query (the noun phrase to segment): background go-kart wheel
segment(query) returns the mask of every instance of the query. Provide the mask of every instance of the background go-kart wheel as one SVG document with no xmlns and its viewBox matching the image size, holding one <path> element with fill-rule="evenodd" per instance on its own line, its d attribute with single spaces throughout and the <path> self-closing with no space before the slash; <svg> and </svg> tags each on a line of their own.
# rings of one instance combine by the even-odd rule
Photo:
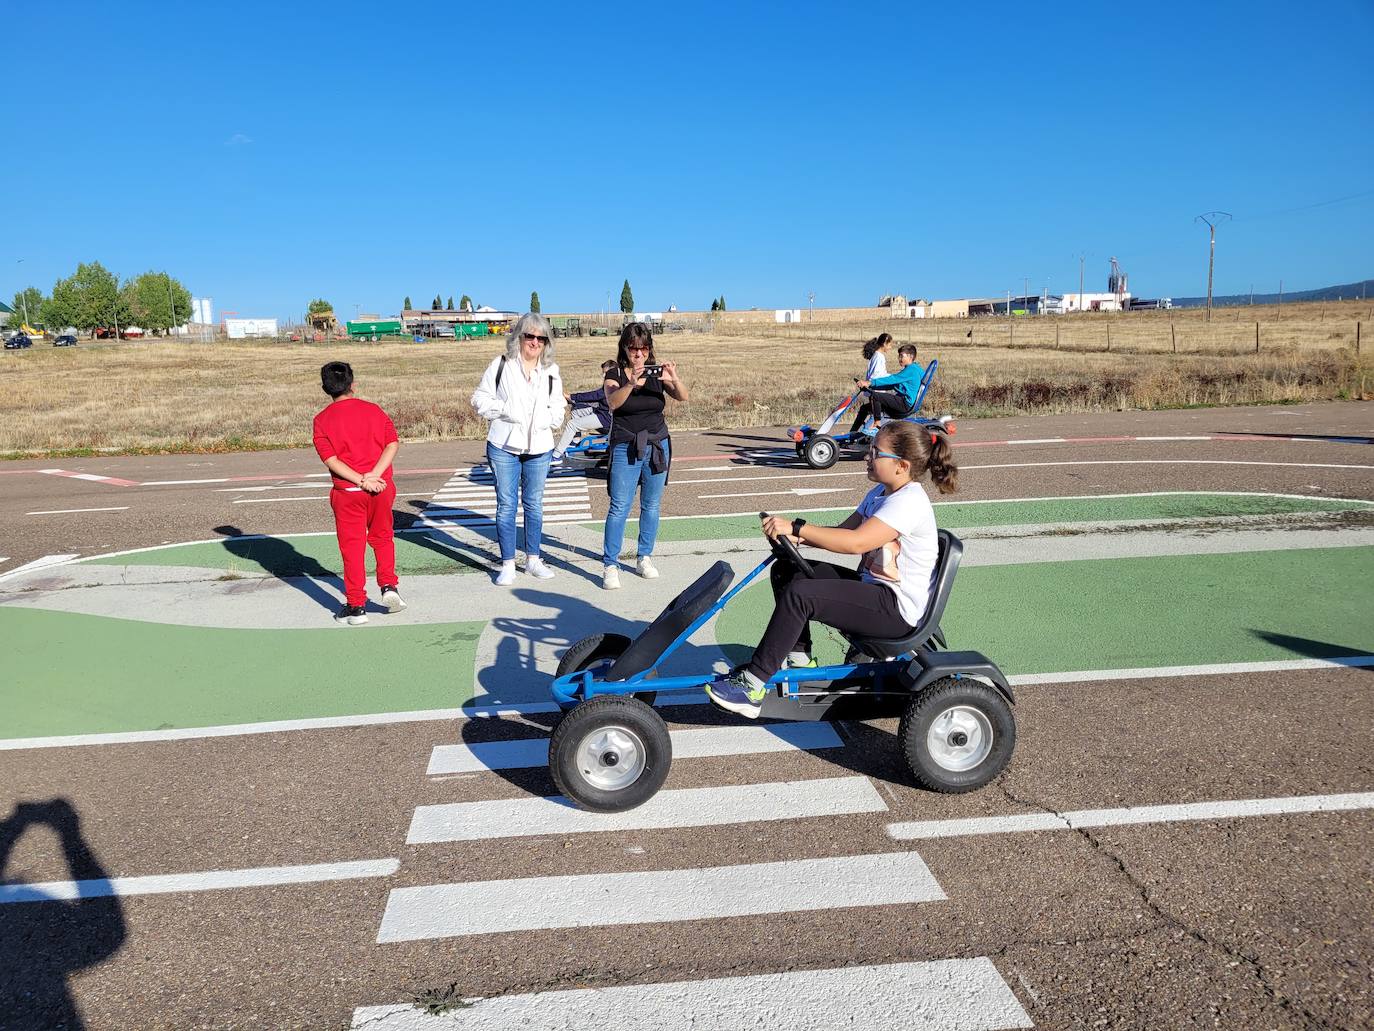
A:
<svg viewBox="0 0 1374 1031">
<path fill-rule="evenodd" d="M 549 767 L 558 790 L 581 808 L 598 812 L 620 812 L 642 805 L 658 791 L 669 773 L 672 756 L 671 738 L 664 722 L 653 709 L 633 697 L 600 695 L 578 705 L 556 726 L 549 746 Z"/>
<path fill-rule="evenodd" d="M 826 469 L 834 465 L 838 458 L 838 448 L 833 438 L 823 434 L 818 434 L 807 440 L 803 445 L 802 458 L 812 467 L 818 469 Z"/>
<path fill-rule="evenodd" d="M 1014 718 L 1007 700 L 995 689 L 976 680 L 944 678 L 933 684 L 911 700 L 899 724 L 898 739 L 915 780 L 924 788 L 943 793 L 964 793 L 984 786 L 1002 772 L 1013 754 L 1016 732 Z"/>
<path fill-rule="evenodd" d="M 555 676 L 560 677 L 570 673 L 589 669 L 598 674 L 603 674 L 621 656 L 631 643 L 629 638 L 619 634 L 606 633 L 592 635 L 575 642 L 561 658 Z M 656 699 L 656 691 L 642 691 L 633 695 L 651 707 Z"/>
</svg>

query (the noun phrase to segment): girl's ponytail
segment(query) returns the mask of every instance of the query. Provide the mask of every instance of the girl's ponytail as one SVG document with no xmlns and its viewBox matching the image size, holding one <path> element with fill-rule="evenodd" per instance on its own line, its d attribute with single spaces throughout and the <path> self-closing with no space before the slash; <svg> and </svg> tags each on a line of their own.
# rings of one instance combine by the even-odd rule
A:
<svg viewBox="0 0 1374 1031">
<path fill-rule="evenodd" d="M 931 430 L 928 468 L 933 482 L 941 494 L 954 493 L 958 488 L 958 469 L 953 460 L 952 449 L 944 432 L 939 430 Z"/>
<path fill-rule="evenodd" d="M 874 337 L 866 341 L 862 349 L 863 358 L 870 361 L 878 348 L 878 337 Z"/>
</svg>

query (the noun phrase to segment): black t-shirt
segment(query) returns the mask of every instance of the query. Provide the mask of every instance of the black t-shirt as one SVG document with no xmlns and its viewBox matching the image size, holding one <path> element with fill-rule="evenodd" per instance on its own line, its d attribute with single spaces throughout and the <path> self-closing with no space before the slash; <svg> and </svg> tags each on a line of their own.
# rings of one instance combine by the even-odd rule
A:
<svg viewBox="0 0 1374 1031">
<path fill-rule="evenodd" d="M 642 387 L 636 387 L 622 405 L 612 411 L 613 419 L 610 440 L 611 445 L 631 442 L 641 431 L 654 434 L 666 431 L 664 390 L 662 382 L 658 377 L 649 377 Z M 630 380 L 621 368 L 608 373 L 606 378 L 622 386 Z"/>
</svg>

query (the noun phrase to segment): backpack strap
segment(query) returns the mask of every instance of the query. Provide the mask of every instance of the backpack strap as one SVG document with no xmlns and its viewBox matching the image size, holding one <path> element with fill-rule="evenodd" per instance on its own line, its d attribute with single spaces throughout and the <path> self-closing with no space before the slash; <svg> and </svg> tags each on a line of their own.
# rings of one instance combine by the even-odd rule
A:
<svg viewBox="0 0 1374 1031">
<path fill-rule="evenodd" d="M 503 355 L 500 360 L 500 364 L 496 375 L 494 393 L 499 391 L 504 370 L 507 361 L 507 357 Z"/>
</svg>

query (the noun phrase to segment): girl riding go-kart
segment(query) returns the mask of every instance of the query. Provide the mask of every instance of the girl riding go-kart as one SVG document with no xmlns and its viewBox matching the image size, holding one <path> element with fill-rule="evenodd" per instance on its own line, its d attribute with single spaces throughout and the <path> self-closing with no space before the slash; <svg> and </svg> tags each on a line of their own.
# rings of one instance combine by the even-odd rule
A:
<svg viewBox="0 0 1374 1031">
<path fill-rule="evenodd" d="M 906 637 L 921 620 L 930 601 L 939 547 L 933 507 L 919 481 L 926 472 L 942 494 L 957 490 L 957 471 L 945 434 L 899 420 L 881 427 L 866 455 L 869 479 L 877 484 L 843 523 L 832 528 L 770 515 L 762 528 L 771 541 L 783 538 L 839 554 L 862 556 L 857 570 L 824 562 L 811 562 L 812 575 L 802 578 L 792 563 L 775 562 L 769 575 L 777 605 L 751 661 L 706 687 L 707 694 L 718 707 L 756 719 L 767 693 L 766 684 L 783 665 L 793 668 L 813 665 L 809 621 L 813 618 L 842 631 L 862 632 L 866 636 L 893 639 Z"/>
</svg>

